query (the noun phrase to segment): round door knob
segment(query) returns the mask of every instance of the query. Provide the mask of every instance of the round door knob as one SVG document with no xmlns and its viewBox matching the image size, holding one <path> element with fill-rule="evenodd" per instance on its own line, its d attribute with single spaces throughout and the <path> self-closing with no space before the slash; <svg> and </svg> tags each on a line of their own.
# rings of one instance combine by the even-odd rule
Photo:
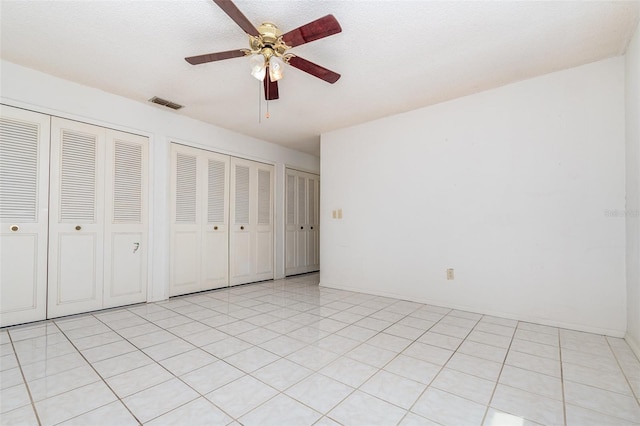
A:
<svg viewBox="0 0 640 426">
<path fill-rule="evenodd" d="M 299 228 L 302 230 L 305 228 L 302 226 Z"/>
<path fill-rule="evenodd" d="M 83 228 L 79 225 L 77 225 L 76 227 L 75 225 L 75 230 L 79 231 Z"/>
<path fill-rule="evenodd" d="M 15 225 L 11 225 L 13 226 L 10 226 L 10 230 L 14 232 L 15 232 L 19 230 L 19 226 Z"/>
<path fill-rule="evenodd" d="M 214 228 L 214 230 L 218 230 L 218 226 L 214 226 L 213 230 Z"/>
<path fill-rule="evenodd" d="M 243 230 L 244 230 L 244 226 L 241 226 L 240 229 Z"/>
</svg>

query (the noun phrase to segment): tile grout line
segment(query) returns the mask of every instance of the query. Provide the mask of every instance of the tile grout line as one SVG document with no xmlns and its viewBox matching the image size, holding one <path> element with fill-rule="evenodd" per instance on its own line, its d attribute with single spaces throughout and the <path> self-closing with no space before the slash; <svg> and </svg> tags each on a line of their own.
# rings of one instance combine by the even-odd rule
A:
<svg viewBox="0 0 640 426">
<path fill-rule="evenodd" d="M 506 349 L 504 358 L 499 372 L 495 380 L 495 383 L 492 390 L 490 398 L 488 400 L 481 424 L 485 422 L 490 409 L 492 408 L 491 404 L 495 395 L 495 393 L 500 382 L 500 378 L 506 364 L 506 360 L 508 356 L 515 337 L 516 332 L 520 323 L 521 322 L 517 321 L 510 339 L 509 345 Z"/>
<path fill-rule="evenodd" d="M 187 383 L 180 377 L 176 375 L 159 362 L 152 358 L 144 352 L 144 350 L 140 348 L 119 333 L 99 318 L 95 318 L 109 328 L 147 357 L 154 363 L 158 365 L 186 386 L 187 386 L 199 395 L 199 397 L 192 400 L 187 401 L 183 404 L 157 416 L 151 419 L 147 420 L 147 422 L 151 421 L 154 419 L 169 413 L 179 408 L 196 400 L 200 397 L 204 398 L 217 408 L 221 410 L 224 414 L 235 420 L 235 418 L 212 402 L 207 399 L 205 395 L 202 394 Z M 96 371 L 96 372 L 118 398 L 121 402 L 140 424 L 142 424 L 120 397 L 108 384 L 101 374 Z M 126 397 L 127 398 L 161 384 L 166 383 L 172 379 L 167 380 L 140 390 Z M 141 318 L 150 323 L 154 323 L 146 319 L 135 312 L 127 310 L 129 312 Z M 213 364 L 214 362 L 223 361 L 223 360 L 213 355 L 217 360 L 198 368 L 201 368 Z M 172 333 L 171 334 L 188 343 L 191 343 Z M 126 373 L 135 370 L 136 368 L 129 370 L 119 374 Z M 162 330 L 169 331 L 163 328 L 162 328 Z M 142 368 L 145 366 L 142 366 L 137 368 Z M 195 369 L 191 371 L 198 370 Z"/>
<path fill-rule="evenodd" d="M 558 338 L 557 336 L 558 344 L 559 355 L 560 373 L 560 379 L 562 395 L 563 420 L 565 426 L 567 425 L 567 419 L 566 400 L 565 389 L 564 370 L 564 366 L 562 356 L 562 339 L 560 329 L 558 329 Z"/>
<path fill-rule="evenodd" d="M 39 426 L 42 426 L 42 421 L 41 423 L 40 417 L 36 408 L 34 400 L 28 382 L 25 377 L 21 362 L 16 351 L 14 341 L 13 343 L 13 338 L 9 330 L 7 330 L 7 334 L 13 351 L 13 355 L 15 356 L 18 366 L 23 382 L 22 384 L 24 385 L 27 391 L 30 400 L 30 404 L 35 416 Z M 46 331 L 46 322 L 45 325 L 45 339 L 47 334 Z M 17 409 L 22 407 L 18 407 Z"/>
<path fill-rule="evenodd" d="M 620 370 L 623 374 L 625 380 L 631 391 L 632 396 L 638 403 L 640 406 L 640 393 L 637 395 L 628 377 L 623 368 L 618 356 L 616 352 L 613 348 L 607 336 L 604 336 L 606 342 L 613 355 Z"/>
<path fill-rule="evenodd" d="M 107 387 L 117 399 L 127 410 L 133 417 L 137 421 L 140 426 L 142 423 L 122 400 L 106 381 L 102 375 L 97 371 L 93 365 L 77 347 L 66 334 L 58 325 L 54 320 L 52 320 L 54 324 L 60 331 L 70 343 L 79 354 L 97 375 L 100 379 Z M 68 419 L 63 420 L 63 422 L 83 415 L 103 407 L 111 403 L 111 402 L 94 408 L 93 409 L 77 415 Z M 98 320 L 93 314 L 89 315 Z M 84 386 L 80 386 L 79 388 L 71 389 L 74 390 L 80 388 Z"/>
</svg>

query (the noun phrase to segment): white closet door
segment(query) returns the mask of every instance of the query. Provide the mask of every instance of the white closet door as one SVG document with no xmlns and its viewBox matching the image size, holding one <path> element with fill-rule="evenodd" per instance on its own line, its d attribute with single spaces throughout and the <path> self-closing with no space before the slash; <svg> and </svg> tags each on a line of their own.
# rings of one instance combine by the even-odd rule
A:
<svg viewBox="0 0 640 426">
<path fill-rule="evenodd" d="M 300 274 L 319 270 L 319 199 L 320 181 L 318 175 L 287 169 L 286 174 L 286 232 L 285 247 L 286 254 L 285 275 L 291 275 Z"/>
<path fill-rule="evenodd" d="M 202 197 L 198 196 L 201 191 L 202 179 L 198 179 L 199 172 L 198 163 L 198 150 L 173 144 L 171 156 L 172 167 L 171 184 L 171 254 L 170 277 L 170 296 L 200 291 L 201 287 L 200 279 L 201 251 L 201 228 L 202 216 L 201 211 Z"/>
<path fill-rule="evenodd" d="M 252 255 L 252 237 L 255 237 L 250 219 L 251 215 L 251 174 L 252 165 L 249 161 L 231 158 L 231 198 L 230 202 L 231 220 L 229 245 L 230 257 L 230 284 L 234 285 L 251 282 L 255 259 Z"/>
<path fill-rule="evenodd" d="M 256 196 L 254 198 L 257 203 L 255 222 L 255 268 L 255 275 L 252 281 L 259 281 L 273 279 L 274 275 L 273 242 L 273 166 L 256 163 L 255 169 L 257 174 Z"/>
<path fill-rule="evenodd" d="M 49 143 L 50 117 L 44 115 L 0 105 L 0 289 L 0 326 L 4 326 L 45 319 L 46 315 L 47 254 L 47 220 L 49 161 Z"/>
<path fill-rule="evenodd" d="M 203 279 L 202 290 L 214 289 L 228 286 L 229 252 L 228 240 L 229 234 L 228 230 L 229 226 L 229 157 L 207 152 L 202 159 L 204 165 L 202 169 L 206 174 L 203 197 L 206 217 L 202 231 L 203 236 L 202 243 L 202 275 Z"/>
<path fill-rule="evenodd" d="M 51 137 L 51 172 L 50 189 L 48 318 L 100 309 L 103 305 L 104 191 L 104 158 L 105 142 L 104 129 L 82 123 L 74 122 L 53 117 Z"/>
<path fill-rule="evenodd" d="M 242 159 L 231 158 L 231 198 L 230 203 L 231 219 L 229 245 L 230 261 L 230 284 L 234 285 L 264 280 L 273 279 L 273 166 Z"/>
<path fill-rule="evenodd" d="M 299 175 L 297 178 L 297 203 L 298 207 L 297 212 L 297 256 L 297 263 L 302 272 L 305 272 L 308 264 L 308 241 L 307 210 L 308 205 L 307 198 L 307 189 L 308 179 L 304 176 Z"/>
<path fill-rule="evenodd" d="M 296 219 L 296 206 L 297 202 L 296 189 L 297 176 L 296 172 L 287 169 L 286 174 L 285 189 L 286 197 L 285 204 L 286 208 L 285 215 L 285 274 L 288 275 L 296 274 L 298 266 L 297 261 L 297 231 L 298 227 Z"/>
<path fill-rule="evenodd" d="M 307 194 L 307 251 L 307 272 L 316 271 L 319 269 L 319 211 L 318 207 L 319 199 L 319 178 L 310 176 L 307 180 L 308 185 Z"/>
<path fill-rule="evenodd" d="M 110 307 L 143 302 L 147 300 L 148 206 L 148 138 L 107 129 L 106 184 L 106 216 L 104 261 L 105 265 L 104 286 L 104 307 Z"/>
</svg>

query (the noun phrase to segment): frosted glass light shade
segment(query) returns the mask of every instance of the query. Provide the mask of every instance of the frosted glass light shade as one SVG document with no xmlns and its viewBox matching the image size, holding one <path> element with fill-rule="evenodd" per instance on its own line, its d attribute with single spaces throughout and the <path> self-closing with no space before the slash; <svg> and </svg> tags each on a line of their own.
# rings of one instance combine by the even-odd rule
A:
<svg viewBox="0 0 640 426">
<path fill-rule="evenodd" d="M 261 54 L 255 54 L 250 57 L 250 61 L 251 73 L 252 76 L 259 80 L 264 80 L 266 74 L 266 70 L 265 57 Z"/>
<path fill-rule="evenodd" d="M 269 61 L 269 65 L 270 81 L 277 81 L 283 78 L 284 62 L 278 57 L 272 56 Z"/>
</svg>

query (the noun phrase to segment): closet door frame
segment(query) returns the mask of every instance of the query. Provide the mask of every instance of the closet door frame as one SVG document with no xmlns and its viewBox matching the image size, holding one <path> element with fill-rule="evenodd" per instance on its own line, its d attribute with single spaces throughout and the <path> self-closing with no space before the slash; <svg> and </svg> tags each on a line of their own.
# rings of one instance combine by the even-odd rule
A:
<svg viewBox="0 0 640 426">
<path fill-rule="evenodd" d="M 319 207 L 320 175 L 287 167 L 285 173 L 285 275 L 288 276 L 318 271 L 320 266 L 319 257 Z"/>
</svg>

